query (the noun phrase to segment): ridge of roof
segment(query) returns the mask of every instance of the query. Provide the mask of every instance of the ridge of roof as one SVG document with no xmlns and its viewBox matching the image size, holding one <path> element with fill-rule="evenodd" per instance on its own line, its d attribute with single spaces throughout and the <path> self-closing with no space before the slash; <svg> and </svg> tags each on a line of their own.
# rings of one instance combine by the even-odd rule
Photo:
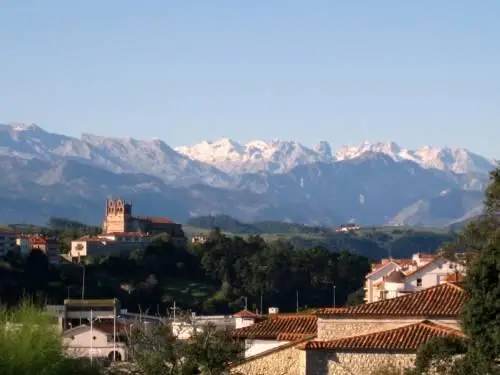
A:
<svg viewBox="0 0 500 375">
<path fill-rule="evenodd" d="M 445 283 L 401 296 L 393 298 L 355 306 L 347 308 L 344 311 L 336 309 L 328 308 L 319 309 L 315 314 L 319 316 L 371 316 L 375 317 L 388 316 L 448 317 L 456 317 L 460 312 L 463 303 L 465 299 L 465 290 L 457 283 L 445 282 Z"/>
<path fill-rule="evenodd" d="M 426 343 L 433 338 L 453 335 L 461 338 L 466 336 L 461 331 L 426 320 L 419 322 L 391 329 L 360 335 L 341 338 L 325 341 L 307 341 L 298 347 L 302 350 L 391 350 L 416 351 L 421 345 Z"/>
</svg>

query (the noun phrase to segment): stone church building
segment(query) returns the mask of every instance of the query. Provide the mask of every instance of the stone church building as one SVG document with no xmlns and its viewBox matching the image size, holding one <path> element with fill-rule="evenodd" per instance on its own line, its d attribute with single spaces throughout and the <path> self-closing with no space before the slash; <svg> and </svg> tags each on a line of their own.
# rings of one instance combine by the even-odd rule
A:
<svg viewBox="0 0 500 375">
<path fill-rule="evenodd" d="M 136 232 L 152 234 L 161 233 L 168 233 L 174 238 L 184 237 L 181 224 L 176 223 L 167 218 L 161 217 L 132 216 L 132 203 L 121 199 L 107 199 L 105 206 L 105 218 L 103 224 L 103 234 L 118 233 L 127 233 Z"/>
</svg>

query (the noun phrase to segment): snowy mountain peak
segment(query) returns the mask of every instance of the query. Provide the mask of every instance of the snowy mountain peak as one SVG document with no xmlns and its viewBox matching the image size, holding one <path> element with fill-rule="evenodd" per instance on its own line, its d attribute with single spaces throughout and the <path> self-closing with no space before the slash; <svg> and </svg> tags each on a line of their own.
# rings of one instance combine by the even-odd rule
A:
<svg viewBox="0 0 500 375">
<path fill-rule="evenodd" d="M 210 164 L 230 174 L 255 173 L 265 172 L 278 173 L 286 172 L 298 165 L 308 164 L 318 162 L 333 162 L 359 158 L 366 154 L 383 154 L 397 162 L 406 161 L 412 161 L 427 169 L 435 169 L 460 173 L 466 173 L 473 172 L 486 173 L 495 167 L 493 162 L 464 149 L 454 148 L 439 148 L 427 146 L 414 150 L 403 148 L 394 141 L 376 142 L 365 141 L 356 146 L 343 146 L 334 153 L 328 142 L 322 141 L 313 148 L 309 148 L 295 141 L 285 141 L 275 140 L 269 141 L 255 140 L 242 145 L 228 138 L 223 138 L 216 141 L 205 141 L 191 147 L 179 147 L 175 150 L 192 159 Z"/>
<path fill-rule="evenodd" d="M 317 151 L 310 149 L 295 141 L 287 141 L 273 140 L 269 141 L 261 140 L 255 140 L 242 145 L 227 138 L 223 138 L 215 141 L 205 141 L 191 147 L 177 147 L 175 150 L 193 159 L 210 164 L 228 173 L 234 174 L 267 172 L 276 173 L 286 172 L 296 166 L 315 162 L 328 159 L 329 162 L 331 158 L 320 155 Z"/>
</svg>

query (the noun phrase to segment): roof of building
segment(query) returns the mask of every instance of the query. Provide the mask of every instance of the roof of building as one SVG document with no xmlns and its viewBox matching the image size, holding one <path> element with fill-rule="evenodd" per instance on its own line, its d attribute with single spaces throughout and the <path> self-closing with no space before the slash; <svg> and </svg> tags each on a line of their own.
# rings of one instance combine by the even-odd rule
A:
<svg viewBox="0 0 500 375">
<path fill-rule="evenodd" d="M 66 299 L 65 301 L 64 299 L 64 304 L 69 306 L 84 307 L 114 307 L 118 301 L 115 299 Z"/>
<path fill-rule="evenodd" d="M 175 222 L 168 218 L 162 217 L 154 217 L 138 216 L 134 216 L 134 218 L 143 221 L 147 221 L 151 223 L 158 224 L 176 224 Z"/>
<path fill-rule="evenodd" d="M 343 311 L 338 311 L 338 309 L 326 308 L 319 309 L 316 314 L 321 316 L 338 315 L 345 315 L 354 317 L 359 316 L 388 316 L 437 317 L 454 317 L 458 316 L 465 298 L 465 292 L 459 284 L 455 283 L 445 283 L 416 292 L 390 299 L 364 304 L 347 308 Z"/>
<path fill-rule="evenodd" d="M 439 257 L 434 257 L 431 259 L 426 263 L 411 271 L 406 273 L 405 274 L 406 277 L 409 277 L 419 272 L 432 266 L 432 265 L 436 265 L 436 261 L 439 259 L 444 259 L 443 257 L 437 256 Z"/>
<path fill-rule="evenodd" d="M 235 337 L 241 338 L 270 340 L 287 341 L 292 341 L 299 340 L 305 337 L 316 335 L 317 331 L 317 318 L 315 315 L 307 314 L 276 314 L 263 321 L 244 328 L 236 329 L 233 333 Z"/>
<path fill-rule="evenodd" d="M 103 323 L 95 323 L 91 326 L 87 324 L 83 324 L 69 329 L 63 332 L 63 336 L 68 337 L 75 336 L 81 333 L 89 331 L 90 329 L 101 332 L 108 335 L 113 335 L 115 328 L 112 322 L 107 322 Z M 130 327 L 126 325 L 116 322 L 116 333 L 117 335 L 121 334 L 126 333 L 130 330 Z"/>
<path fill-rule="evenodd" d="M 385 282 L 398 283 L 402 283 L 404 282 L 405 276 L 402 272 L 398 270 L 395 270 L 393 271 L 385 277 Z"/>
<path fill-rule="evenodd" d="M 464 334 L 460 331 L 425 320 L 419 323 L 403 326 L 398 328 L 362 335 L 343 338 L 327 341 L 310 341 L 301 345 L 299 349 L 308 350 L 390 350 L 417 351 L 419 347 L 434 338 L 452 335 L 459 337 L 464 337 Z"/>
<path fill-rule="evenodd" d="M 250 311 L 246 309 L 243 310 L 238 312 L 234 314 L 233 313 L 233 317 L 242 318 L 258 318 L 259 316 L 259 315 Z"/>
</svg>

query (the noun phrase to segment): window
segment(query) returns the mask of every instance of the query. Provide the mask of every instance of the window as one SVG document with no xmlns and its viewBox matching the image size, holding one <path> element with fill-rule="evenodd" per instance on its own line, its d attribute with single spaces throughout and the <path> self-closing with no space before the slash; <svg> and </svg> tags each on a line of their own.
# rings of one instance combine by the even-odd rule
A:
<svg viewBox="0 0 500 375">
<path fill-rule="evenodd" d="M 96 340 L 96 336 L 92 336 L 94 337 L 91 339 Z"/>
<path fill-rule="evenodd" d="M 451 269 L 455 268 L 454 267 L 454 266 L 451 262 L 449 265 L 450 270 Z"/>
<path fill-rule="evenodd" d="M 422 285 L 422 279 L 418 278 L 420 279 L 417 279 L 416 284 L 417 282 L 417 287 L 421 287 Z"/>
</svg>

